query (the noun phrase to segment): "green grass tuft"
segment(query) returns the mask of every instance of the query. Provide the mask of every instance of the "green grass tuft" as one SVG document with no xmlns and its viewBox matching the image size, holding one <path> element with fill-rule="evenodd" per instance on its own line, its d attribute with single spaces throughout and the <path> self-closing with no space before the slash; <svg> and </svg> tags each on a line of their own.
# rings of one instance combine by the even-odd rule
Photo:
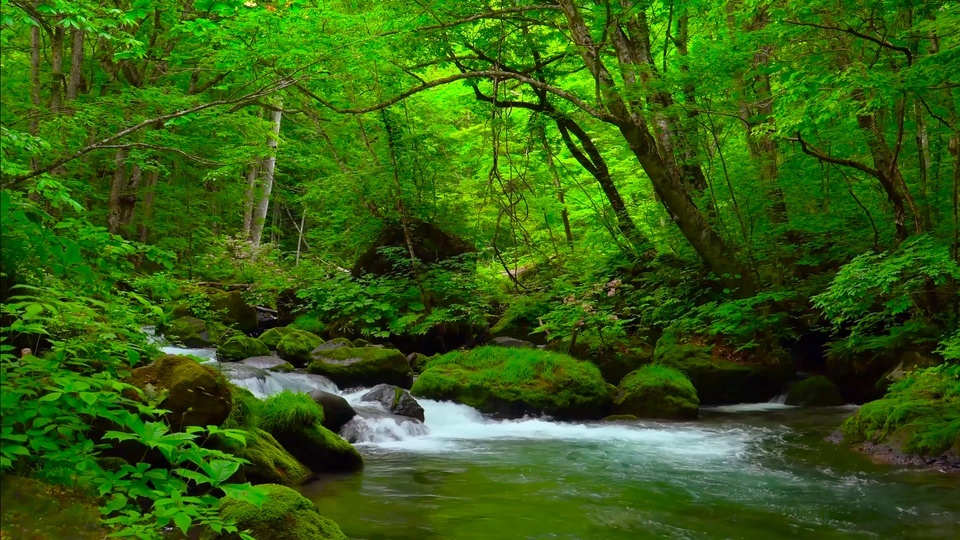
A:
<svg viewBox="0 0 960 540">
<path fill-rule="evenodd" d="M 262 404 L 259 417 L 259 424 L 261 428 L 272 433 L 298 431 L 322 422 L 324 417 L 322 408 L 307 394 L 285 391 L 268 397 Z"/>
</svg>

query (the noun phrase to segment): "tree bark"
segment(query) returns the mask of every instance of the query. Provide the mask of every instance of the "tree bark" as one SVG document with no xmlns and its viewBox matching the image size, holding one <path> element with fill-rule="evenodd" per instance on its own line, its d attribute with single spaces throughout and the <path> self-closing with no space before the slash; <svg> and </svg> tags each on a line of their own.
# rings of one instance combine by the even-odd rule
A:
<svg viewBox="0 0 960 540">
<path fill-rule="evenodd" d="M 142 215 L 138 229 L 138 237 L 140 242 L 147 243 L 150 228 L 153 218 L 156 193 L 156 188 L 159 176 L 159 170 L 152 170 L 147 172 L 147 177 L 142 200 Z"/>
<path fill-rule="evenodd" d="M 243 225 L 242 233 L 245 238 L 250 238 L 254 205 L 254 196 L 259 170 L 259 165 L 253 162 L 249 167 L 246 177 L 246 186 L 244 194 L 244 202 Z"/>
<path fill-rule="evenodd" d="M 564 228 L 565 236 L 568 245 L 572 250 L 574 243 L 574 239 L 570 222 L 568 209 L 566 205 L 564 191 L 561 182 L 560 177 L 553 159 L 552 150 L 547 140 L 545 131 L 541 126 L 540 133 L 542 145 L 545 153 L 547 166 L 551 173 L 556 191 L 556 196 L 561 208 L 561 217 Z"/>
<path fill-rule="evenodd" d="M 66 91 L 66 100 L 69 102 L 77 99 L 82 78 L 82 71 L 84 55 L 84 48 L 85 34 L 82 30 L 76 29 L 72 29 L 72 44 L 70 73 Z"/>
<path fill-rule="evenodd" d="M 137 197 L 137 193 L 142 176 L 142 168 L 138 165 L 133 165 L 130 175 L 127 176 L 126 160 L 129 152 L 127 148 L 122 148 L 117 151 L 115 159 L 115 168 L 109 198 L 108 231 L 114 234 L 120 234 L 122 227 L 130 223 L 133 219 Z"/>
<path fill-rule="evenodd" d="M 34 136 L 38 135 L 39 129 L 40 102 L 41 100 L 40 63 L 41 59 L 40 50 L 41 42 L 40 28 L 35 25 L 31 27 L 31 41 L 30 74 L 31 88 L 30 92 L 33 109 L 29 126 L 29 133 Z"/>
<path fill-rule="evenodd" d="M 271 111 L 271 120 L 273 124 L 273 136 L 268 140 L 267 145 L 271 152 L 264 165 L 263 189 L 252 219 L 250 239 L 251 243 L 254 247 L 259 247 L 261 242 L 262 234 L 270 202 L 270 197 L 273 187 L 276 163 L 276 151 L 278 144 L 282 115 L 282 101 L 277 99 L 276 108 Z"/>
<path fill-rule="evenodd" d="M 56 114 L 60 111 L 62 104 L 62 89 L 64 85 L 63 62 L 63 53 L 64 29 L 58 26 L 54 28 L 51 41 L 51 66 L 52 72 L 51 95 L 51 111 Z"/>
</svg>

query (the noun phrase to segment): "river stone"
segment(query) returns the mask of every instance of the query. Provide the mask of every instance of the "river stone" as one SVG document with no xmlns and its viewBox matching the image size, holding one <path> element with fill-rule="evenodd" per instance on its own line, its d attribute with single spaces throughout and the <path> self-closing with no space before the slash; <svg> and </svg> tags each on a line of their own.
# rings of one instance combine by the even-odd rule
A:
<svg viewBox="0 0 960 540">
<path fill-rule="evenodd" d="M 490 340 L 489 345 L 512 348 L 537 348 L 534 343 L 511 337 L 497 337 Z"/>
<path fill-rule="evenodd" d="M 397 415 L 411 417 L 423 422 L 425 421 L 423 408 L 420 405 L 410 394 L 410 392 L 399 387 L 386 384 L 379 384 L 361 397 L 361 401 L 379 402 L 389 411 Z"/>
<path fill-rule="evenodd" d="M 270 350 L 259 339 L 243 335 L 236 335 L 225 340 L 217 345 L 218 354 L 219 358 L 224 361 L 238 361 L 246 358 L 269 355 Z"/>
<path fill-rule="evenodd" d="M 181 344 L 189 348 L 204 348 L 212 346 L 212 341 L 208 330 L 204 321 L 193 317 L 184 317 L 174 320 L 164 334 L 165 337 L 176 343 Z"/>
<path fill-rule="evenodd" d="M 696 419 L 699 411 L 699 401 L 695 388 L 683 373 L 675 369 L 660 365 L 646 365 L 624 377 L 617 389 L 617 396 L 614 403 L 614 410 L 616 415 L 631 415 L 641 418 L 670 419 Z"/>
<path fill-rule="evenodd" d="M 130 382 L 144 391 L 149 399 L 164 393 L 168 396 L 161 406 L 170 411 L 165 418 L 176 431 L 189 426 L 219 426 L 226 420 L 232 410 L 232 401 L 229 382 L 211 368 L 184 356 L 166 355 L 143 367 L 134 369 L 130 376 Z"/>
<path fill-rule="evenodd" d="M 321 423 L 326 428 L 335 433 L 339 433 L 343 426 L 356 416 L 356 412 L 346 399 L 341 396 L 320 390 L 314 390 L 309 393 L 310 397 L 321 406 L 324 412 L 324 417 Z"/>
<path fill-rule="evenodd" d="M 319 351 L 328 351 L 340 348 L 347 347 L 352 347 L 354 346 L 349 339 L 338 337 L 325 342 L 320 345 L 313 350 L 312 353 L 315 353 Z"/>
<path fill-rule="evenodd" d="M 282 336 L 277 345 L 277 355 L 297 367 L 304 367 L 310 360 L 311 351 L 324 343 L 323 339 L 313 333 L 301 330 L 296 330 Z"/>
<path fill-rule="evenodd" d="M 787 405 L 814 406 L 835 406 L 844 405 L 845 402 L 837 386 L 826 377 L 819 375 L 808 378 L 793 385 L 788 391 L 785 402 Z"/>
<path fill-rule="evenodd" d="M 252 488 L 264 496 L 265 500 L 260 507 L 244 500 L 227 497 L 222 500 L 219 509 L 221 517 L 236 523 L 240 530 L 249 529 L 254 538 L 276 540 L 348 540 L 337 524 L 321 515 L 314 503 L 293 489 L 275 484 L 262 484 Z M 226 532 L 218 533 L 207 527 L 201 536 L 201 540 L 230 540 L 238 536 Z"/>
<path fill-rule="evenodd" d="M 406 386 L 410 384 L 410 369 L 405 356 L 399 350 L 368 347 L 342 347 L 334 349 L 315 349 L 311 354 L 312 360 L 307 368 L 309 372 L 326 376 L 340 387 L 371 386 L 382 383 L 392 384 L 398 386 Z"/>
<path fill-rule="evenodd" d="M 286 372 L 294 371 L 294 367 L 287 361 L 276 356 L 257 356 L 243 359 L 240 363 L 247 366 L 269 371 Z"/>
</svg>

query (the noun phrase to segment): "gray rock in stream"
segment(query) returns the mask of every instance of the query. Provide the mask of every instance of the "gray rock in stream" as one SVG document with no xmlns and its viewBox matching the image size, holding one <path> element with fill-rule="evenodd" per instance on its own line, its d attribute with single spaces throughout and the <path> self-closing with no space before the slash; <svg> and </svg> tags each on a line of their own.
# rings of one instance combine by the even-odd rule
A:
<svg viewBox="0 0 960 540">
<path fill-rule="evenodd" d="M 322 407 L 324 412 L 324 418 L 322 422 L 323 427 L 327 428 L 335 433 L 339 433 L 342 428 L 355 417 L 357 413 L 349 403 L 341 396 L 321 390 L 314 390 L 309 393 L 312 399 Z"/>
<path fill-rule="evenodd" d="M 407 417 L 414 418 L 422 422 L 424 421 L 424 410 L 416 400 L 411 396 L 410 392 L 396 386 L 385 384 L 379 384 L 361 397 L 361 401 L 378 402 L 387 410 L 394 414 Z"/>
<path fill-rule="evenodd" d="M 414 418 L 392 414 L 375 405 L 356 405 L 357 415 L 340 430 L 340 435 L 352 443 L 396 441 L 427 435 L 429 431 L 424 424 Z"/>
<path fill-rule="evenodd" d="M 276 356 L 258 356 L 256 357 L 251 357 L 243 360 L 239 363 L 247 366 L 270 371 L 289 372 L 294 370 L 294 367 L 287 361 Z"/>
</svg>

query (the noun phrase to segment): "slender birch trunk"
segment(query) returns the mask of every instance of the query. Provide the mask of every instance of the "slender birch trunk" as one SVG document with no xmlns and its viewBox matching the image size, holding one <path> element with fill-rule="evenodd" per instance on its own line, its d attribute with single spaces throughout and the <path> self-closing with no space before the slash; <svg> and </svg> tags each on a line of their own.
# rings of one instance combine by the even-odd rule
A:
<svg viewBox="0 0 960 540">
<path fill-rule="evenodd" d="M 265 160 L 264 169 L 263 187 L 261 196 L 256 206 L 252 220 L 250 238 L 251 244 L 255 247 L 259 247 L 261 242 L 262 234 L 269 207 L 270 199 L 274 181 L 276 162 L 276 153 L 282 117 L 282 101 L 278 101 L 275 109 L 271 111 L 271 120 L 273 124 L 273 134 L 266 144 L 271 151 L 270 156 Z"/>
</svg>

